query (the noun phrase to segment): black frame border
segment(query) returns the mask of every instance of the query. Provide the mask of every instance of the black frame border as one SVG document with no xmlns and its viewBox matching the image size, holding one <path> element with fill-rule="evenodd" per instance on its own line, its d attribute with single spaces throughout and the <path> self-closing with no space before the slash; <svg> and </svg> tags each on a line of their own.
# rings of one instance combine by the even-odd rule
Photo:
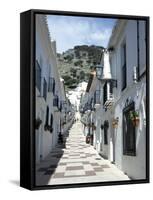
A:
<svg viewBox="0 0 153 200">
<path fill-rule="evenodd" d="M 150 17 L 148 16 L 127 15 L 115 14 L 90 13 L 82 12 L 65 11 L 45 10 L 33 9 L 20 13 L 20 186 L 32 190 L 54 189 L 71 188 L 89 187 L 100 186 L 104 186 L 123 185 L 132 184 L 149 183 L 150 181 L 150 131 L 149 125 L 150 117 L 149 113 L 150 107 L 150 95 L 149 90 L 150 86 L 149 61 L 150 45 L 149 47 L 150 37 Z M 40 186 L 36 186 L 35 181 L 35 130 L 34 128 L 35 110 L 35 54 L 35 14 L 54 15 L 60 15 L 80 17 L 95 17 L 124 19 L 139 20 L 146 20 L 146 42 L 147 46 L 146 51 L 146 179 L 118 181 L 100 182 L 71 184 L 51 185 Z"/>
</svg>

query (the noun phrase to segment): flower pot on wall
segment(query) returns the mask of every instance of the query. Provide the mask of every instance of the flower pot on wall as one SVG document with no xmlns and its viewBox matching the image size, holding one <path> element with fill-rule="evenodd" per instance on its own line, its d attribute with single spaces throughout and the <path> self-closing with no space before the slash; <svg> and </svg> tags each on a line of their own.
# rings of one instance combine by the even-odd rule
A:
<svg viewBox="0 0 153 200">
<path fill-rule="evenodd" d="M 137 127 L 139 125 L 139 121 L 140 121 L 139 115 L 137 111 L 131 111 L 129 116 L 132 122 L 133 126 Z"/>
<path fill-rule="evenodd" d="M 114 128 L 118 128 L 119 117 L 118 119 L 118 117 L 114 119 L 113 118 L 112 127 Z"/>
<path fill-rule="evenodd" d="M 133 125 L 136 127 L 138 127 L 140 119 L 137 117 L 136 118 L 132 120 Z"/>
</svg>

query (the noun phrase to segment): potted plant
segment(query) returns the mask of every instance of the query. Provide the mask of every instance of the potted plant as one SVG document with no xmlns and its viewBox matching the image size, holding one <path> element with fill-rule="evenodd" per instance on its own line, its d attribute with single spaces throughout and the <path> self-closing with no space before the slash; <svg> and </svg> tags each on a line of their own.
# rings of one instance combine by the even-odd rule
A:
<svg viewBox="0 0 153 200">
<path fill-rule="evenodd" d="M 40 126 L 42 122 L 43 121 L 39 118 L 37 118 L 35 122 L 35 129 L 39 129 Z"/>
<path fill-rule="evenodd" d="M 114 119 L 113 120 L 112 124 L 113 128 L 117 128 L 118 127 L 118 123 L 119 121 L 118 117 Z"/>
<path fill-rule="evenodd" d="M 137 111 L 130 111 L 130 118 L 134 126 L 138 126 L 139 125 L 139 121 L 140 121 L 139 115 Z"/>
</svg>

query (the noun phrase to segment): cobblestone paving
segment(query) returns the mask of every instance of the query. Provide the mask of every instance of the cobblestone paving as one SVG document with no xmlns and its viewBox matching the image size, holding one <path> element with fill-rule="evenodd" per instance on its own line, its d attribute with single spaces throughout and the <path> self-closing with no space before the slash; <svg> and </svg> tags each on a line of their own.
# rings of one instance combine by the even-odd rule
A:
<svg viewBox="0 0 153 200">
<path fill-rule="evenodd" d="M 59 145 L 48 155 L 46 159 L 37 166 L 36 179 L 36 185 L 49 185 L 64 184 L 79 183 L 100 182 L 107 181 L 111 181 L 130 180 L 127 176 L 114 165 L 107 160 L 103 159 L 91 145 L 85 143 L 85 138 L 82 131 L 82 126 L 80 122 L 76 122 L 72 127 L 69 132 L 69 136 L 67 137 L 64 145 Z"/>
</svg>

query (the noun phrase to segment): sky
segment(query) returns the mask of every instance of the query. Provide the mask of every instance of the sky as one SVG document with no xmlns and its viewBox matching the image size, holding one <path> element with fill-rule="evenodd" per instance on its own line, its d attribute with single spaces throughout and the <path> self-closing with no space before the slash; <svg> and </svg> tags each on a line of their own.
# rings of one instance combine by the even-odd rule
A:
<svg viewBox="0 0 153 200">
<path fill-rule="evenodd" d="M 113 28 L 116 20 L 115 19 L 105 18 L 80 17 L 72 16 L 64 16 L 52 15 L 48 15 L 47 17 L 47 21 L 50 33 L 51 39 L 56 41 L 57 51 L 59 53 L 61 53 L 77 45 L 95 45 L 100 46 L 107 47 L 108 42 Z"/>
</svg>

